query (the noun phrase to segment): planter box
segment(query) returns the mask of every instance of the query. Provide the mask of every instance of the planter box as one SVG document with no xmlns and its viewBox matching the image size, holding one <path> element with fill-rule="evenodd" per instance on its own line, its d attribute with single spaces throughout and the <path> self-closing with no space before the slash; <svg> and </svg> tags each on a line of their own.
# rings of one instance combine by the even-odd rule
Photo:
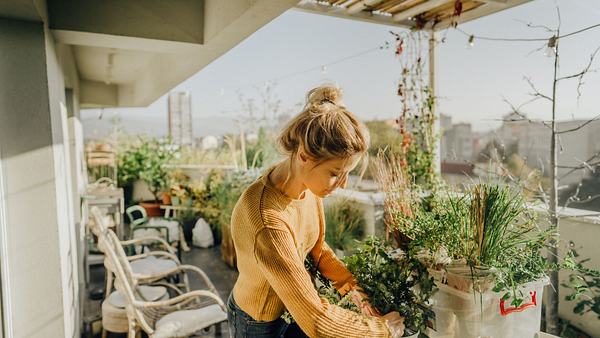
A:
<svg viewBox="0 0 600 338">
<path fill-rule="evenodd" d="M 510 307 L 510 299 L 505 302 L 501 300 L 503 294 L 490 291 L 482 293 L 472 293 L 461 291 L 444 284 L 438 284 L 439 291 L 432 297 L 433 307 L 436 316 L 435 325 L 435 331 L 430 331 L 430 337 L 463 338 L 491 337 L 496 338 L 533 338 L 540 329 L 541 317 L 541 309 L 544 286 L 548 284 L 548 278 L 525 284 L 520 288 L 525 298 L 523 305 L 518 308 Z"/>
</svg>

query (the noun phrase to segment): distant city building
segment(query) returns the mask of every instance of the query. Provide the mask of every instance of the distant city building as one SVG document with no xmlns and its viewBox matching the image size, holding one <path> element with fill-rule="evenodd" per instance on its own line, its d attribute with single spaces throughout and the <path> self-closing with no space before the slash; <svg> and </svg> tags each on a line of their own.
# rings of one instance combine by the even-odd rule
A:
<svg viewBox="0 0 600 338">
<path fill-rule="evenodd" d="M 496 132 L 497 142 L 506 148 L 514 151 L 525 160 L 528 166 L 544 170 L 544 175 L 548 174 L 550 158 L 550 150 L 551 130 L 540 120 L 529 120 L 521 116 L 506 115 L 503 124 Z M 559 135 L 558 175 L 561 180 L 561 185 L 576 183 L 582 179 L 581 171 L 575 174 L 566 175 L 571 171 L 570 167 L 581 166 L 583 162 L 588 160 L 600 152 L 600 121 L 593 121 L 576 131 Z M 574 129 L 585 124 L 587 120 L 557 121 L 557 130 L 562 131 Z"/>
<path fill-rule="evenodd" d="M 441 158 L 442 162 L 453 163 L 469 163 L 473 161 L 474 157 L 474 147 L 476 140 L 475 134 L 474 134 L 470 123 L 462 123 L 452 124 L 451 117 L 441 114 L 440 126 L 442 131 L 441 148 Z"/>
<path fill-rule="evenodd" d="M 191 93 L 186 91 L 187 92 L 172 92 L 169 94 L 168 105 L 169 110 L 168 115 L 168 129 L 169 135 L 173 142 L 180 145 L 186 145 L 190 146 L 193 145 L 192 119 L 191 102 Z"/>
</svg>

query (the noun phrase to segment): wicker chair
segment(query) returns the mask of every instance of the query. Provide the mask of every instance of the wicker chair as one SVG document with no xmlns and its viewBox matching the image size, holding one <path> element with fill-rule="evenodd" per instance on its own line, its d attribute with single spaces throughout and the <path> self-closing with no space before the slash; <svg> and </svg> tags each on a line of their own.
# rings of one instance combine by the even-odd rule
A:
<svg viewBox="0 0 600 338">
<path fill-rule="evenodd" d="M 145 209 L 138 205 L 127 207 L 126 212 L 130 225 L 130 238 L 145 237 L 149 235 L 163 238 L 174 247 L 177 247 L 177 255 L 181 260 L 181 250 L 188 251 L 190 250 L 185 241 L 181 224 L 177 220 L 159 217 L 148 217 Z"/>
<path fill-rule="evenodd" d="M 142 284 L 146 284 L 163 279 L 165 274 L 170 272 L 181 264 L 172 247 L 163 238 L 152 236 L 146 236 L 119 242 L 124 247 L 128 247 L 137 245 L 142 246 L 147 246 L 157 244 L 161 244 L 157 246 L 165 251 L 158 250 L 146 252 L 136 255 L 128 256 L 128 260 L 130 261 L 133 273 L 137 275 Z M 93 234 L 97 237 L 102 233 L 106 232 L 108 228 L 100 211 L 97 207 L 93 207 L 90 211 L 93 217 L 91 221 L 88 225 Z M 112 286 L 113 278 L 112 274 L 107 274 L 106 281 L 106 296 L 112 291 Z"/>
<path fill-rule="evenodd" d="M 211 326 L 216 325 L 217 333 L 220 333 L 220 324 L 227 320 L 225 306 L 212 283 L 201 269 L 187 265 L 181 265 L 162 275 L 151 277 L 164 279 L 174 275 L 183 275 L 183 281 L 180 288 L 170 284 L 170 291 L 176 296 L 171 299 L 149 299 L 140 284 L 140 280 L 149 280 L 147 276 L 136 275 L 132 270 L 129 260 L 120 242 L 114 232 L 105 228 L 99 232 L 99 247 L 105 254 L 106 259 L 105 264 L 108 270 L 115 274 L 115 288 L 123 295 L 128 321 L 128 333 L 130 338 L 134 337 L 140 328 L 153 338 L 176 337 L 184 337 Z M 207 286 L 207 290 L 200 290 L 190 291 L 188 277 L 192 273 L 199 277 Z"/>
</svg>

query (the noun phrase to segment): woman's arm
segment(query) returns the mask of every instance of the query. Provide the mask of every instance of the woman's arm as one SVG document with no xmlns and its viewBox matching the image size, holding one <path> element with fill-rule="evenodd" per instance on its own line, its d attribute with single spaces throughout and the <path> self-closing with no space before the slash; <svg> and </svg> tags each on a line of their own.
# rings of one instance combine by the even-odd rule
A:
<svg viewBox="0 0 600 338">
<path fill-rule="evenodd" d="M 303 261 L 298 254 L 291 233 L 284 227 L 265 227 L 258 232 L 255 238 L 254 253 L 257 264 L 275 292 L 304 332 L 311 337 L 343 337 L 347 338 L 380 337 L 390 337 L 390 330 L 385 320 L 380 318 L 366 317 L 330 304 L 325 300 L 320 298 L 312 283 L 311 278 L 304 266 Z M 331 256 L 321 257 L 329 260 Z M 325 266 L 332 267 L 331 263 Z"/>
</svg>

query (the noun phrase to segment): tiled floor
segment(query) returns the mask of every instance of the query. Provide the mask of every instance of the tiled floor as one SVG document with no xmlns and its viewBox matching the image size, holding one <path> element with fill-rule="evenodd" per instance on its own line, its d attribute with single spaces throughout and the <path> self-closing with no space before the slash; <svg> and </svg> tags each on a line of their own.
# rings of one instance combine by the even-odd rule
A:
<svg viewBox="0 0 600 338">
<path fill-rule="evenodd" d="M 215 247 L 206 249 L 194 248 L 193 246 L 191 252 L 183 253 L 182 260 L 183 264 L 187 264 L 196 266 L 202 269 L 209 277 L 217 289 L 222 299 L 226 302 L 228 296 L 237 278 L 237 271 L 228 267 L 223 261 L 220 256 L 220 247 Z M 104 268 L 101 266 L 96 266 L 91 269 L 92 288 L 102 288 L 104 281 Z M 100 310 L 100 301 L 91 301 L 88 307 L 88 313 L 93 313 Z M 227 325 L 222 325 L 222 337 L 228 337 L 228 332 Z M 214 329 L 198 337 L 215 337 Z M 192 288 L 200 286 L 198 280 L 191 279 Z M 109 334 L 108 337 L 126 337 L 126 334 Z"/>
</svg>

